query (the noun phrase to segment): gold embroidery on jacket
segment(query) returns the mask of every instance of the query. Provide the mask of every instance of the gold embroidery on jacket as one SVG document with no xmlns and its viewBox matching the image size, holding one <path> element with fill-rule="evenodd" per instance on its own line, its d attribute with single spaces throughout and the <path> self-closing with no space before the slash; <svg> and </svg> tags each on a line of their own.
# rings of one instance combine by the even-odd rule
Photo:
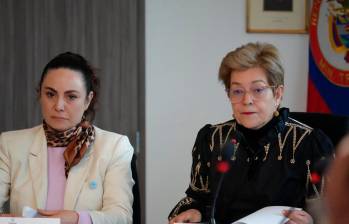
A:
<svg viewBox="0 0 349 224">
<path fill-rule="evenodd" d="M 231 158 L 231 160 L 235 161 L 236 159 L 236 154 L 239 147 L 240 142 L 239 144 L 239 142 L 235 143 L 234 144 L 234 150 L 233 154 Z"/>
<path fill-rule="evenodd" d="M 230 134 L 233 129 L 233 125 L 232 124 L 228 131 L 225 138 L 224 143 L 225 144 L 228 140 L 228 138 Z"/>
<path fill-rule="evenodd" d="M 192 177 L 190 185 L 193 191 L 211 192 L 210 191 L 208 187 L 208 176 L 203 176 L 200 174 L 200 170 L 206 165 L 208 169 L 211 165 L 208 161 L 206 164 L 201 164 L 200 160 L 200 156 L 199 154 L 197 159 L 198 163 L 196 164 L 194 169 L 192 169 Z M 229 136 L 232 131 L 235 130 L 235 123 L 229 122 L 231 123 L 226 123 L 212 126 L 214 129 L 211 136 L 211 142 L 209 145 L 209 147 L 211 151 L 212 152 L 215 146 L 215 142 L 214 140 L 217 134 L 219 134 L 218 135 L 220 150 L 222 145 L 224 145 L 228 139 Z M 225 127 L 228 126 L 229 128 L 227 132 L 223 134 L 223 128 Z M 220 151 L 219 154 L 218 160 L 221 159 L 222 152 Z M 197 148 L 195 146 L 192 151 L 195 152 Z"/>
<path fill-rule="evenodd" d="M 219 147 L 220 151 L 219 152 L 218 159 L 219 161 L 222 160 L 222 147 L 228 140 L 230 133 L 234 130 L 236 130 L 236 123 L 234 122 L 228 122 L 230 123 L 225 123 L 216 125 L 212 125 L 211 129 L 212 128 L 214 128 L 213 132 L 211 136 L 211 142 L 209 145 L 209 147 L 211 151 L 212 152 L 215 146 L 215 142 L 214 140 L 216 136 L 217 132 L 219 135 L 218 134 L 219 142 Z M 225 127 L 228 126 L 229 128 L 229 130 L 225 133 L 223 133 L 223 128 Z"/>
<path fill-rule="evenodd" d="M 309 160 L 306 161 L 307 169 L 307 174 L 306 189 L 308 189 L 309 185 L 310 182 L 312 185 L 312 187 L 316 195 L 316 197 L 318 197 L 319 199 L 320 195 L 320 194 L 315 184 L 314 185 L 314 181 L 312 179 L 310 168 L 311 161 Z M 321 189 L 323 189 L 323 186 L 321 186 Z M 323 182 L 322 183 L 323 185 Z"/>
<path fill-rule="evenodd" d="M 206 177 L 204 181 L 203 177 L 200 175 L 201 163 L 202 162 L 198 162 L 196 165 L 194 170 L 192 170 L 192 177 L 191 181 L 190 186 L 191 187 L 193 191 L 198 191 L 209 192 L 208 185 L 208 177 Z M 198 178 L 199 180 L 199 187 L 198 184 Z"/>
<path fill-rule="evenodd" d="M 278 134 L 279 152 L 278 160 L 282 160 L 282 153 L 288 137 L 289 137 L 292 131 L 292 157 L 290 161 L 291 164 L 294 164 L 296 162 L 295 159 L 295 154 L 298 147 L 304 138 L 306 136 L 310 134 L 313 129 L 308 126 L 304 125 L 301 123 L 298 124 L 294 123 L 285 122 L 285 125 L 288 129 L 285 136 L 283 140 L 281 138 L 281 133 Z M 297 134 L 297 130 L 299 130 L 299 135 Z"/>
<path fill-rule="evenodd" d="M 212 152 L 215 146 L 215 142 L 214 139 L 218 131 L 219 135 L 219 139 L 220 149 L 222 145 L 225 144 L 228 139 L 229 135 L 232 132 L 230 131 L 236 130 L 236 123 L 234 122 L 228 122 L 230 123 L 225 123 L 216 125 L 212 125 L 211 129 L 212 128 L 214 128 L 214 130 L 211 136 L 211 142 L 209 146 L 209 147 L 211 151 Z M 222 134 L 223 128 L 225 126 L 229 126 L 229 131 L 223 137 L 223 132 Z M 224 137 L 224 142 L 223 140 Z"/>
<path fill-rule="evenodd" d="M 293 128 L 294 127 L 290 127 L 287 131 L 283 141 L 281 139 L 281 133 L 278 133 L 278 137 L 279 149 L 279 156 L 277 158 L 278 160 L 282 160 L 282 154 L 284 146 L 289 135 Z"/>
<path fill-rule="evenodd" d="M 183 206 L 191 204 L 191 203 L 195 200 L 189 197 L 186 197 L 184 198 L 177 204 L 175 209 L 174 210 L 172 214 L 169 218 L 169 220 L 173 218 L 178 215 L 179 211 Z"/>
<path fill-rule="evenodd" d="M 264 146 L 265 152 L 265 157 L 264 155 L 263 161 L 267 161 L 266 160 L 269 152 L 270 144 L 269 142 L 268 144 Z"/>
</svg>

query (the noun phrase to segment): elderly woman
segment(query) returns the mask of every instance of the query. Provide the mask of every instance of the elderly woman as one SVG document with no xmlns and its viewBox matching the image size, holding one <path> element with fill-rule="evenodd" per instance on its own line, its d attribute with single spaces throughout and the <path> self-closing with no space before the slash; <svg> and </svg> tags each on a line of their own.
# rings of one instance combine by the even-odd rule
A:
<svg viewBox="0 0 349 224">
<path fill-rule="evenodd" d="M 207 124 L 199 131 L 192 151 L 193 161 L 191 173 L 191 182 L 186 192 L 187 196 L 180 201 L 171 212 L 169 216 L 170 223 L 181 222 L 193 222 L 206 221 L 211 218 L 213 198 L 219 183 L 220 172 L 226 171 L 216 203 L 216 207 L 214 216 L 218 223 L 230 223 L 266 206 L 287 206 L 305 208 L 305 199 L 319 194 L 319 185 L 311 182 L 310 172 L 317 161 L 332 154 L 332 144 L 328 137 L 322 132 L 305 125 L 289 117 L 289 109 L 279 107 L 284 93 L 284 71 L 281 65 L 277 50 L 273 45 L 264 43 L 249 43 L 238 48 L 226 55 L 221 64 L 219 72 L 219 78 L 224 84 L 232 107 L 234 119 L 223 123 L 213 125 Z M 304 210 L 295 210 L 291 213 L 284 211 L 284 215 L 289 217 L 288 223 L 294 223 L 301 224 L 312 223 L 312 217 Z M 221 166 L 227 150 L 232 151 L 228 158 L 227 166 Z M 230 142 L 234 147 L 224 147 Z"/>
<path fill-rule="evenodd" d="M 4 203 L 9 200 L 10 204 L 10 214 L 2 214 L 2 216 L 20 216 L 25 205 L 38 210 L 38 216 L 60 218 L 62 224 L 69 223 L 101 224 L 110 223 L 132 223 L 132 187 L 134 183 L 131 172 L 130 164 L 133 153 L 133 149 L 127 137 L 102 130 L 92 124 L 95 112 L 94 106 L 97 101 L 99 82 L 92 67 L 82 56 L 68 52 L 59 55 L 52 59 L 43 70 L 38 89 L 38 93 L 44 122 L 38 126 L 28 129 L 2 133 L 0 137 L 0 214 L 3 209 Z"/>
</svg>

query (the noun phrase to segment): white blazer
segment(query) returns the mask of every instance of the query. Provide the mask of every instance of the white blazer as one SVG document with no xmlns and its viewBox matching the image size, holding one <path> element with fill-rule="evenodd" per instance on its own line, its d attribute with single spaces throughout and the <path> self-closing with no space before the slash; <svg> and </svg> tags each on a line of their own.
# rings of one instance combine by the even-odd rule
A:
<svg viewBox="0 0 349 224">
<path fill-rule="evenodd" d="M 70 170 L 66 185 L 64 200 L 64 210 L 88 211 L 94 224 L 132 223 L 132 204 L 133 200 L 132 187 L 134 183 L 132 176 L 130 165 L 133 153 L 133 149 L 127 137 L 114 133 L 105 131 L 96 127 L 96 135 L 94 144 L 89 148 L 80 162 Z M 17 215 L 21 215 L 23 206 L 45 209 L 48 188 L 47 143 L 42 125 L 31 128 L 17 131 L 4 132 L 0 136 L 0 213 L 3 212 L 3 205 L 9 198 L 10 202 L 10 212 Z"/>
</svg>

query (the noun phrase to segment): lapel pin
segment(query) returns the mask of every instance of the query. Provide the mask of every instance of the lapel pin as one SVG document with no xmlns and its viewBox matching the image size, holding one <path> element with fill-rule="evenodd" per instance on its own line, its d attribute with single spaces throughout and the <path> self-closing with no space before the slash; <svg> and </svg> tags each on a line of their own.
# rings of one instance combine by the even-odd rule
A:
<svg viewBox="0 0 349 224">
<path fill-rule="evenodd" d="M 96 189 L 97 187 L 97 182 L 94 180 L 90 182 L 89 185 L 90 189 Z"/>
</svg>

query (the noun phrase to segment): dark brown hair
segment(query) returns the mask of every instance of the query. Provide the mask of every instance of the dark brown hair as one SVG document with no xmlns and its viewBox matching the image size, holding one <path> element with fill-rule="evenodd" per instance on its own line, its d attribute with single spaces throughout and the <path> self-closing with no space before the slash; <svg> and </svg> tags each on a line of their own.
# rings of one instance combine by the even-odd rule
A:
<svg viewBox="0 0 349 224">
<path fill-rule="evenodd" d="M 40 94 L 43 81 L 49 70 L 54 69 L 63 68 L 67 68 L 76 71 L 81 72 L 85 86 L 86 91 L 87 95 L 92 91 L 94 95 L 87 110 L 83 113 L 87 120 L 93 121 L 95 114 L 95 107 L 99 94 L 100 81 L 96 75 L 95 70 L 85 58 L 78 54 L 69 52 L 59 54 L 50 61 L 48 63 L 44 68 L 41 76 L 38 88 L 38 92 Z"/>
</svg>

